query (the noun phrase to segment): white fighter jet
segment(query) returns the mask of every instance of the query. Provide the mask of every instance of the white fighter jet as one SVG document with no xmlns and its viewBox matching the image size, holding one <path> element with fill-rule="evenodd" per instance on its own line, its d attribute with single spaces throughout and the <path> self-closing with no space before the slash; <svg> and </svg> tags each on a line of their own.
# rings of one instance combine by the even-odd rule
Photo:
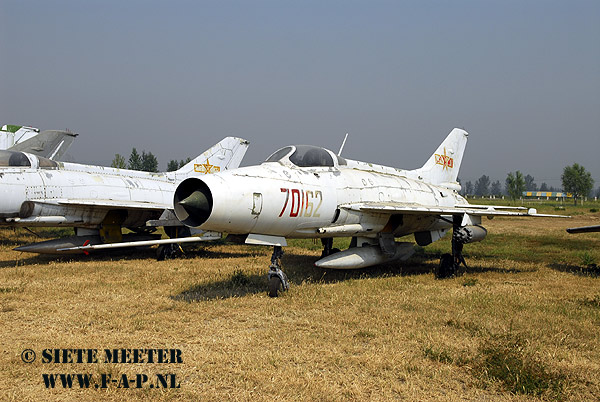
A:
<svg viewBox="0 0 600 402">
<path fill-rule="evenodd" d="M 38 253 L 86 253 L 90 250 L 159 244 L 158 257 L 162 259 L 175 250 L 171 244 L 215 239 L 221 237 L 218 233 L 205 232 L 202 237 L 195 236 L 175 218 L 172 212 L 172 202 L 175 188 L 183 179 L 200 176 L 238 167 L 248 147 L 248 141 L 240 138 L 227 137 L 175 172 L 153 173 L 54 161 L 27 153 L 4 150 L 0 152 L 0 226 L 27 227 L 51 226 L 56 227 L 74 227 L 76 236 L 46 241 L 19 247 L 14 250 Z M 164 226 L 166 234 L 172 239 L 160 239 L 160 235 L 150 234 L 158 226 Z M 131 229 L 134 233 L 123 235 L 122 228 Z"/>
<path fill-rule="evenodd" d="M 395 242 L 396 238 L 413 234 L 418 245 L 425 246 L 443 237 L 452 228 L 452 252 L 442 256 L 437 277 L 452 276 L 463 260 L 462 249 L 464 244 L 483 240 L 488 231 L 481 225 L 481 216 L 552 216 L 537 214 L 537 210 L 518 207 L 471 205 L 457 193 L 460 189 L 457 177 L 468 137 L 467 131 L 454 129 L 420 169 L 404 170 L 346 159 L 324 148 L 303 145 L 289 146 L 276 151 L 262 165 L 245 167 L 200 178 L 187 178 L 175 189 L 174 208 L 177 218 L 189 227 L 246 235 L 245 243 L 274 246 L 268 278 L 270 296 L 277 296 L 278 290 L 288 288 L 288 281 L 280 266 L 281 247 L 287 245 L 286 238 L 321 238 L 324 248 L 322 256 L 316 263 L 317 267 L 343 269 L 361 268 L 389 261 L 406 259 L 414 253 L 413 242 Z M 350 248 L 344 251 L 332 250 L 332 237 L 352 237 Z"/>
<path fill-rule="evenodd" d="M 78 134 L 62 130 L 45 130 L 40 132 L 40 130 L 32 127 L 12 125 L 5 125 L 0 128 L 0 150 L 7 150 L 25 152 L 48 158 L 54 160 L 59 160 L 66 152 Z"/>
</svg>

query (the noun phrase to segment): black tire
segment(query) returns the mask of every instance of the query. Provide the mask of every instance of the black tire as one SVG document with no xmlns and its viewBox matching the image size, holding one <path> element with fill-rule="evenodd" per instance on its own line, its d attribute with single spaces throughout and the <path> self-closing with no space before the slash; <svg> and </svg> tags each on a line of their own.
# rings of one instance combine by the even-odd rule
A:
<svg viewBox="0 0 600 402">
<path fill-rule="evenodd" d="M 161 261 L 169 259 L 173 259 L 177 257 L 177 254 L 178 248 L 176 245 L 172 244 L 161 244 L 157 249 L 157 261 Z"/>
<path fill-rule="evenodd" d="M 276 276 L 271 276 L 268 282 L 269 297 L 278 297 L 278 292 L 283 289 L 283 287 L 281 281 L 279 277 L 275 275 Z"/>
<path fill-rule="evenodd" d="M 159 245 L 157 249 L 157 251 L 156 255 L 157 261 L 162 261 L 166 259 L 166 254 L 165 245 Z"/>
<path fill-rule="evenodd" d="M 451 254 L 446 253 L 441 256 L 439 264 L 434 276 L 438 279 L 443 279 L 451 277 L 454 273 L 454 263 L 453 258 Z"/>
</svg>

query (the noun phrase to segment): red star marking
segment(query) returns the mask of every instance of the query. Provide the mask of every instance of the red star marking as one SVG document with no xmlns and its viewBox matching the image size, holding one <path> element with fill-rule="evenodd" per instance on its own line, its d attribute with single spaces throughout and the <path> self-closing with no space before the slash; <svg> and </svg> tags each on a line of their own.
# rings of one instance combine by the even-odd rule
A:
<svg viewBox="0 0 600 402">
<path fill-rule="evenodd" d="M 453 160 L 450 156 L 446 155 L 446 148 L 444 148 L 444 153 L 443 155 L 435 154 L 435 163 L 443 166 L 443 169 L 453 168 Z"/>
</svg>

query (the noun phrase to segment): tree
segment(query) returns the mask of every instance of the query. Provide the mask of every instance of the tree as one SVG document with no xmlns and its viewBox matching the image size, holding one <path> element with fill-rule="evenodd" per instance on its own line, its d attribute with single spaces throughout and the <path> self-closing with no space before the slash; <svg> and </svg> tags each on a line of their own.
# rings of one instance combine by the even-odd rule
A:
<svg viewBox="0 0 600 402">
<path fill-rule="evenodd" d="M 546 183 L 544 181 L 540 186 L 539 191 L 541 191 L 545 192 L 549 191 L 549 189 Z"/>
<path fill-rule="evenodd" d="M 175 171 L 179 169 L 179 162 L 176 160 L 170 160 L 167 166 L 167 171 Z"/>
<path fill-rule="evenodd" d="M 502 195 L 502 188 L 501 184 L 499 180 L 497 180 L 491 184 L 490 194 L 494 196 L 498 196 Z"/>
<path fill-rule="evenodd" d="M 473 185 L 470 180 L 465 183 L 464 190 L 464 192 L 465 196 L 472 195 L 473 193 Z"/>
<path fill-rule="evenodd" d="M 133 170 L 142 170 L 142 160 L 135 147 L 134 147 L 130 155 L 128 162 L 128 169 Z"/>
<path fill-rule="evenodd" d="M 561 178 L 564 191 L 568 192 L 573 194 L 575 205 L 578 198 L 587 196 L 593 187 L 594 181 L 591 176 L 591 173 L 586 171 L 584 167 L 576 163 L 571 166 L 565 167 Z"/>
<path fill-rule="evenodd" d="M 483 175 L 475 182 L 475 188 L 474 190 L 476 195 L 482 196 L 490 194 L 489 193 L 489 188 L 490 180 L 489 176 Z"/>
<path fill-rule="evenodd" d="M 520 197 L 525 189 L 525 183 L 523 175 L 520 171 L 516 171 L 513 175 L 512 171 L 508 174 L 505 185 L 506 185 L 506 191 L 513 201 Z"/>
<path fill-rule="evenodd" d="M 184 160 L 183 159 L 179 161 L 175 160 L 170 160 L 167 166 L 167 171 L 174 171 L 180 169 L 192 160 L 190 157 L 189 157 Z"/>
<path fill-rule="evenodd" d="M 525 190 L 528 191 L 537 191 L 537 184 L 534 182 L 535 178 L 528 174 L 524 177 L 525 185 Z"/>
<path fill-rule="evenodd" d="M 111 167 L 115 168 L 126 169 L 127 167 L 127 165 L 124 157 L 121 155 L 117 153 L 114 158 L 111 164 Z"/>
<path fill-rule="evenodd" d="M 141 169 L 142 171 L 153 172 L 158 172 L 158 162 L 156 157 L 150 152 L 146 153 L 145 151 L 142 152 L 141 161 Z"/>
</svg>

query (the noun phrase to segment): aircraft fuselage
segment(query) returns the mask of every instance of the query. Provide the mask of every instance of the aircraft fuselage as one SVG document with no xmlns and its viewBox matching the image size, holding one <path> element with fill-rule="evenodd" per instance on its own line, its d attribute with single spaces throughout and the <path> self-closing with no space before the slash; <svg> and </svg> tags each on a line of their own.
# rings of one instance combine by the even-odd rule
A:
<svg viewBox="0 0 600 402">
<path fill-rule="evenodd" d="M 147 220 L 160 216 L 162 210 L 155 205 L 170 207 L 175 186 L 175 176 L 171 174 L 141 172 L 97 166 L 93 166 L 70 163 L 48 163 L 42 158 L 19 152 L 28 158 L 30 166 L 10 166 L 0 167 L 0 225 L 9 226 L 70 226 L 90 228 L 100 227 L 109 210 L 119 210 L 119 203 L 124 210 L 129 203 L 140 207 L 146 203 L 155 206 L 145 210 L 141 208 L 123 211 L 121 225 L 125 227 L 143 226 Z"/>
<path fill-rule="evenodd" d="M 202 229 L 244 234 L 251 233 L 292 238 L 303 238 L 349 236 L 374 236 L 385 229 L 390 222 L 389 214 L 357 212 L 337 207 L 349 203 L 399 201 L 424 205 L 452 206 L 466 201 L 454 191 L 409 178 L 399 170 L 349 161 L 347 166 L 303 168 L 291 167 L 275 162 L 223 172 L 199 179 L 187 179 L 191 186 L 206 186 L 212 199 L 212 206 L 209 217 L 198 225 Z M 435 230 L 452 227 L 450 223 L 431 217 L 424 218 L 417 215 L 406 216 L 392 228 L 395 238 L 418 231 Z M 174 206 L 178 212 L 177 201 Z"/>
</svg>

